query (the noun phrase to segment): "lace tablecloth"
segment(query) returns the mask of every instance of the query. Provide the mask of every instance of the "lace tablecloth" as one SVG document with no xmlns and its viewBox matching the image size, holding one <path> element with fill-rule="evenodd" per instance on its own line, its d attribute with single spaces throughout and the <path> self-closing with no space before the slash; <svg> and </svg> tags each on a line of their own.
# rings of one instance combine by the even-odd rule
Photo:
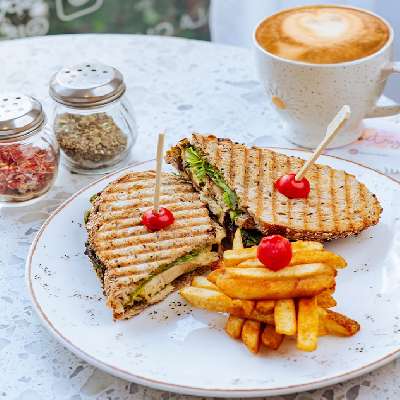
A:
<svg viewBox="0 0 400 400">
<path fill-rule="evenodd" d="M 115 66 L 123 72 L 128 88 L 128 95 L 135 110 L 140 136 L 131 156 L 131 160 L 144 160 L 154 157 L 154 145 L 156 134 L 164 129 L 167 133 L 167 145 L 172 144 L 192 131 L 216 134 L 249 144 L 292 147 L 282 136 L 283 127 L 268 103 L 261 86 L 257 81 L 252 54 L 248 50 L 180 39 L 129 35 L 65 35 L 0 42 L 0 90 L 15 90 L 36 96 L 44 103 L 47 112 L 52 112 L 47 93 L 49 77 L 65 64 L 95 60 Z M 70 400 L 97 399 L 101 400 L 186 398 L 181 396 L 158 391 L 115 378 L 85 363 L 60 345 L 41 325 L 31 306 L 24 283 L 24 265 L 29 246 L 42 223 L 52 210 L 75 191 L 96 178 L 92 176 L 73 175 L 62 168 L 55 186 L 46 198 L 31 206 L 0 209 L 0 399 L 37 400 L 63 399 Z M 400 133 L 399 118 L 369 121 L 363 141 L 331 153 L 368 164 L 396 177 L 400 174 L 400 163 L 396 159 L 400 145 Z M 278 397 L 285 400 L 388 399 L 400 398 L 398 379 L 400 366 L 396 361 L 378 370 L 348 382 L 308 393 Z"/>
</svg>

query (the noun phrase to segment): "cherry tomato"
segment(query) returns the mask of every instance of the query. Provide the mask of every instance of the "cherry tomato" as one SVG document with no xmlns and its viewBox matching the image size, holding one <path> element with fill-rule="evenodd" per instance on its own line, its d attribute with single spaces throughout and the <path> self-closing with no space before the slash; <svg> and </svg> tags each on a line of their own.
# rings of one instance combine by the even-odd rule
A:
<svg viewBox="0 0 400 400">
<path fill-rule="evenodd" d="M 307 198 L 309 194 L 310 190 L 310 184 L 308 180 L 304 177 L 297 182 L 295 178 L 296 174 L 291 172 L 290 174 L 284 175 L 278 179 L 275 183 L 275 188 L 282 194 L 289 198 Z"/>
<path fill-rule="evenodd" d="M 257 251 L 257 258 L 268 268 L 274 271 L 279 270 L 289 265 L 290 261 L 292 257 L 292 249 L 289 240 L 279 235 L 272 235 L 263 238 L 258 246 Z"/>
<path fill-rule="evenodd" d="M 149 231 L 157 231 L 162 229 L 172 224 L 175 219 L 171 211 L 164 207 L 160 207 L 158 214 L 154 209 L 150 209 L 145 212 L 142 217 L 142 224 L 146 226 Z"/>
</svg>

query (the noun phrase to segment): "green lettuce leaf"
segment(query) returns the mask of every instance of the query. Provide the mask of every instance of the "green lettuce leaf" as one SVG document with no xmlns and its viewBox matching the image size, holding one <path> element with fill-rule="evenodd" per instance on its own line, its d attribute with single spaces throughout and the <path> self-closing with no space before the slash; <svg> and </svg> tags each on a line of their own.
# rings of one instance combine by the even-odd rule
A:
<svg viewBox="0 0 400 400">
<path fill-rule="evenodd" d="M 259 244 L 263 236 L 262 233 L 257 230 L 253 229 L 241 229 L 241 233 L 244 247 L 250 247 L 255 246 Z"/>
<path fill-rule="evenodd" d="M 205 163 L 203 160 L 193 147 L 188 147 L 186 150 L 186 161 L 190 168 L 193 174 L 195 175 L 199 182 L 204 182 L 204 180 L 206 176 Z"/>
<path fill-rule="evenodd" d="M 203 182 L 206 176 L 210 178 L 223 192 L 223 200 L 225 204 L 229 209 L 234 218 L 241 214 L 240 210 L 238 208 L 238 201 L 236 193 L 230 189 L 221 174 L 204 159 L 202 157 L 193 146 L 189 146 L 191 147 L 186 148 L 186 162 L 190 168 L 192 173 L 195 175 L 199 182 Z"/>
</svg>

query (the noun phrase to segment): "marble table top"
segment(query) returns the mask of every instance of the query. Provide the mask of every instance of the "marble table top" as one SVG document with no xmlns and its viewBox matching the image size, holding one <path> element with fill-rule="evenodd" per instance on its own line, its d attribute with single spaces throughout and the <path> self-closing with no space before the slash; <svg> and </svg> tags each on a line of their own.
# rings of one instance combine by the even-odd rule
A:
<svg viewBox="0 0 400 400">
<path fill-rule="evenodd" d="M 52 112 L 47 93 L 49 79 L 62 65 L 84 61 L 98 61 L 115 66 L 123 72 L 127 85 L 129 98 L 135 111 L 139 129 L 139 140 L 132 151 L 131 159 L 137 161 L 153 158 L 155 137 L 162 129 L 168 133 L 167 144 L 171 144 L 192 131 L 216 133 L 220 136 L 228 135 L 236 140 L 252 144 L 261 137 L 270 145 L 282 144 L 291 147 L 280 135 L 282 127 L 278 118 L 268 104 L 261 85 L 257 81 L 252 55 L 249 50 L 181 39 L 133 35 L 61 35 L 0 42 L 0 89 L 7 91 L 19 91 L 36 96 L 44 103 L 47 114 Z M 15 208 L 0 208 L 0 399 L 25 400 L 44 400 L 59 399 L 72 400 L 97 399 L 101 400 L 185 398 L 189 397 L 154 390 L 113 377 L 85 363 L 60 345 L 42 326 L 32 307 L 25 288 L 24 269 L 26 254 L 35 234 L 51 211 L 74 192 L 97 177 L 71 174 L 62 167 L 55 186 L 45 198 L 33 205 Z M 400 364 L 395 361 L 382 368 L 351 381 L 311 392 L 278 397 L 283 400 L 313 400 L 400 399 L 400 386 L 397 378 L 400 371 Z"/>
</svg>

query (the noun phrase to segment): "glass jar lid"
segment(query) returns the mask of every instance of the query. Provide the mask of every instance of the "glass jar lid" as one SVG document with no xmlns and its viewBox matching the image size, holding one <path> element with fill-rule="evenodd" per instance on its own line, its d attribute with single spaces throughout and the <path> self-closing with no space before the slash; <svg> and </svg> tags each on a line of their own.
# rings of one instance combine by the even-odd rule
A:
<svg viewBox="0 0 400 400">
<path fill-rule="evenodd" d="M 0 140 L 8 139 L 26 134 L 40 127 L 44 121 L 45 117 L 40 102 L 34 98 L 29 96 L 17 93 L 0 93 Z"/>
<path fill-rule="evenodd" d="M 121 96 L 125 91 L 126 87 L 124 83 L 122 74 L 116 68 L 98 63 L 88 62 L 69 67 L 66 67 L 57 72 L 51 79 L 49 91 L 52 98 L 58 102 L 73 107 L 80 108 L 84 108 L 102 105 L 113 101 Z"/>
</svg>

